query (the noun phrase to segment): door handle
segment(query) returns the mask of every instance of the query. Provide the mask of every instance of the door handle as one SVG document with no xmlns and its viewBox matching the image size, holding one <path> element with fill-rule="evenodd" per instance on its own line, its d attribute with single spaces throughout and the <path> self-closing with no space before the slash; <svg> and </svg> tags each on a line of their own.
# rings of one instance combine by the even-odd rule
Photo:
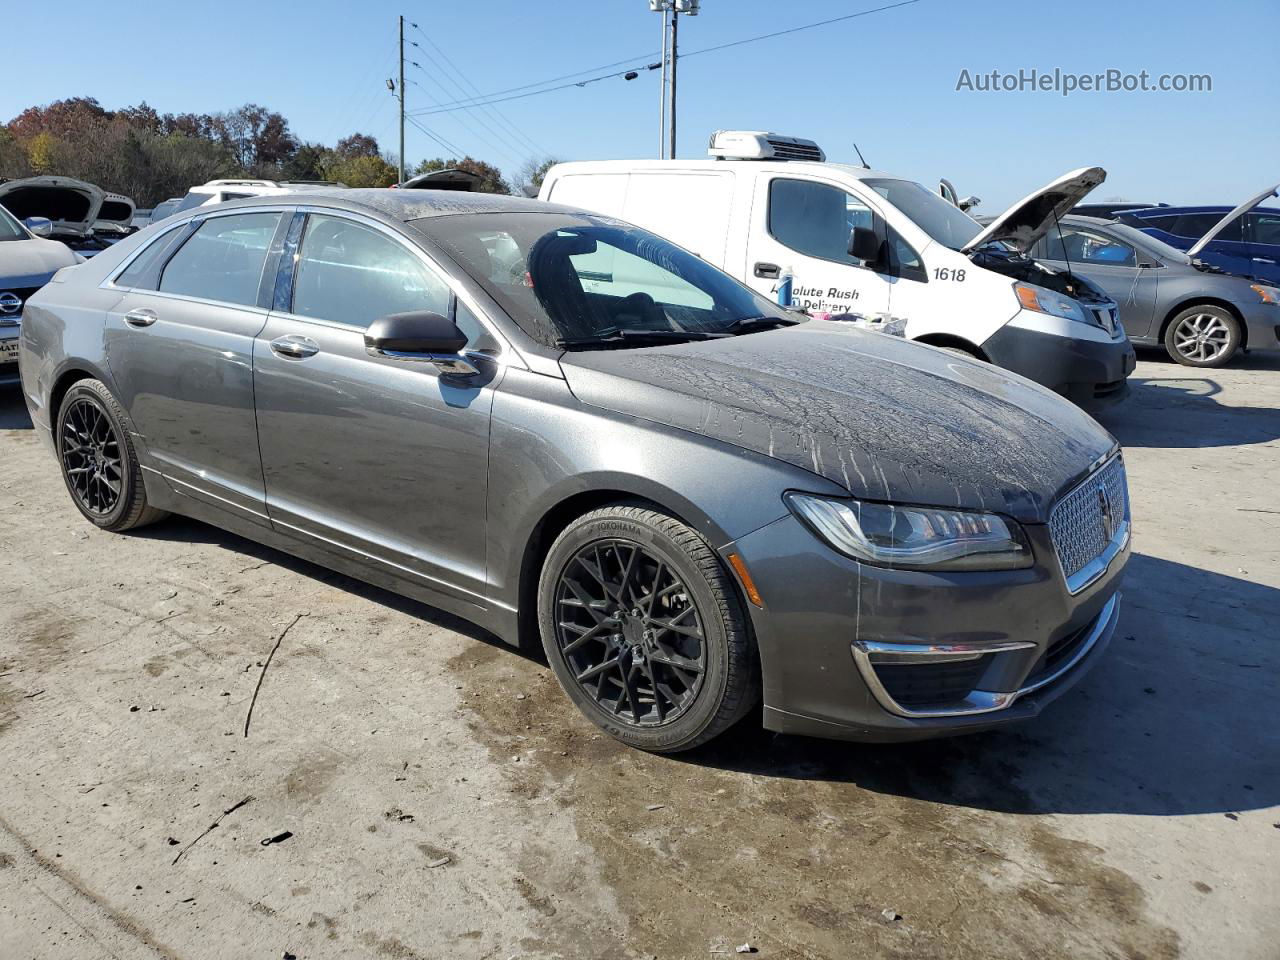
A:
<svg viewBox="0 0 1280 960">
<path fill-rule="evenodd" d="M 149 327 L 157 321 L 158 317 L 155 311 L 147 308 L 140 308 L 127 312 L 124 316 L 124 321 L 131 326 L 138 328 L 142 328 Z"/>
<path fill-rule="evenodd" d="M 299 335 L 286 335 L 270 341 L 269 345 L 272 351 L 279 356 L 288 359 L 300 360 L 316 355 L 319 351 L 319 344 L 307 337 Z"/>
<path fill-rule="evenodd" d="M 1252 258 L 1254 262 L 1265 263 L 1274 265 L 1277 262 L 1273 259 L 1266 258 L 1260 257 Z"/>
<path fill-rule="evenodd" d="M 764 262 L 757 262 L 754 266 L 754 275 L 759 278 L 776 279 L 780 276 L 780 267 L 776 264 Z"/>
</svg>

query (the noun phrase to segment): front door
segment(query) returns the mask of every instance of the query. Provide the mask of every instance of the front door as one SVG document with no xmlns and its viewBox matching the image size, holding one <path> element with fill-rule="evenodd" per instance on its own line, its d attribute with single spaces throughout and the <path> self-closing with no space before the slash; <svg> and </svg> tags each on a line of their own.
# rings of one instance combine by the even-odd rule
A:
<svg viewBox="0 0 1280 960">
<path fill-rule="evenodd" d="M 363 338 L 366 327 L 380 316 L 416 310 L 451 315 L 472 338 L 484 336 L 481 327 L 419 250 L 385 226 L 348 217 L 314 213 L 298 217 L 283 262 L 296 261 L 296 269 L 254 347 L 254 385 L 268 512 L 277 527 L 452 596 L 480 602 L 484 592 L 488 439 L 492 396 L 499 370 L 496 364 L 471 379 L 443 376 L 432 365 L 368 355 Z"/>
<path fill-rule="evenodd" d="M 793 275 L 791 304 L 816 312 L 874 314 L 888 312 L 892 278 L 875 271 L 847 252 L 852 229 L 856 226 L 872 227 L 874 213 L 863 201 L 836 185 L 796 175 L 758 176 L 747 249 L 746 282 L 761 293 L 775 300 L 781 275 L 790 269 Z"/>
<path fill-rule="evenodd" d="M 285 214 L 279 211 L 218 215 L 201 220 L 194 232 L 182 225 L 157 238 L 115 281 L 129 290 L 108 314 L 105 332 L 106 358 L 121 401 L 141 436 L 148 462 L 179 492 L 236 512 L 242 518 L 266 524 L 253 398 L 252 357 L 254 339 L 267 321 L 263 276 L 271 242 Z"/>
</svg>

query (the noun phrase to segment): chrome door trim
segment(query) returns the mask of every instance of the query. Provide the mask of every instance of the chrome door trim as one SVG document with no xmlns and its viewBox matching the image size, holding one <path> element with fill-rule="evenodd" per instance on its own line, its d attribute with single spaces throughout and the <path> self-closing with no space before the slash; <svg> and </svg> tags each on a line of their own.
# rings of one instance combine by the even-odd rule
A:
<svg viewBox="0 0 1280 960">
<path fill-rule="evenodd" d="M 1022 697 L 1051 684 L 1069 672 L 1090 654 L 1101 639 L 1113 629 L 1118 618 L 1121 594 L 1117 593 L 1110 598 L 1096 617 L 1088 635 L 1069 659 L 1051 674 L 1014 691 L 1005 692 L 973 690 L 955 706 L 935 708 L 910 708 L 897 703 L 883 686 L 874 668 L 874 662 L 894 662 L 879 659 L 886 654 L 899 657 L 914 656 L 922 660 L 955 661 L 989 653 L 1031 648 L 1037 644 L 1017 641 L 989 644 L 916 645 L 854 641 L 852 645 L 853 658 L 860 674 L 878 704 L 887 711 L 897 716 L 913 719 L 959 717 L 991 713 L 1007 709 Z"/>
</svg>

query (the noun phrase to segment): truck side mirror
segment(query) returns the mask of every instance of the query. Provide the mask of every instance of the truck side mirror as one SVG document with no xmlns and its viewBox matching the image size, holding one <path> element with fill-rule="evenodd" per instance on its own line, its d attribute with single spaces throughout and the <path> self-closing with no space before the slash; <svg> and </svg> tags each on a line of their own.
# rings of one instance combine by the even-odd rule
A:
<svg viewBox="0 0 1280 960">
<path fill-rule="evenodd" d="M 875 229 L 864 227 L 854 227 L 851 233 L 847 252 L 852 256 L 868 264 L 878 264 L 882 258 L 883 243 Z"/>
</svg>

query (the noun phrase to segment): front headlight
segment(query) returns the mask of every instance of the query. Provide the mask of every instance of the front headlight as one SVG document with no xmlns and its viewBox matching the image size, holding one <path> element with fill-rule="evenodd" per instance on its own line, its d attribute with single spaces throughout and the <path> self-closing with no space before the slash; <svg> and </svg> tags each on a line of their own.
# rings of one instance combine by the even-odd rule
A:
<svg viewBox="0 0 1280 960">
<path fill-rule="evenodd" d="M 942 570 L 996 570 L 1029 567 L 1033 561 L 1030 548 L 1018 524 L 989 513 L 948 510 L 926 507 L 877 504 L 848 499 L 835 499 L 794 492 L 785 495 L 788 506 L 816 535 L 838 551 L 863 562 L 895 568 Z"/>
<path fill-rule="evenodd" d="M 1280 305 L 1280 288 L 1259 284 L 1251 284 L 1250 287 L 1260 298 L 1263 303 L 1274 305 Z"/>
<path fill-rule="evenodd" d="M 1091 322 L 1083 309 L 1074 299 L 1037 285 L 1016 282 L 1013 286 L 1018 302 L 1024 309 L 1082 322 Z"/>
</svg>

